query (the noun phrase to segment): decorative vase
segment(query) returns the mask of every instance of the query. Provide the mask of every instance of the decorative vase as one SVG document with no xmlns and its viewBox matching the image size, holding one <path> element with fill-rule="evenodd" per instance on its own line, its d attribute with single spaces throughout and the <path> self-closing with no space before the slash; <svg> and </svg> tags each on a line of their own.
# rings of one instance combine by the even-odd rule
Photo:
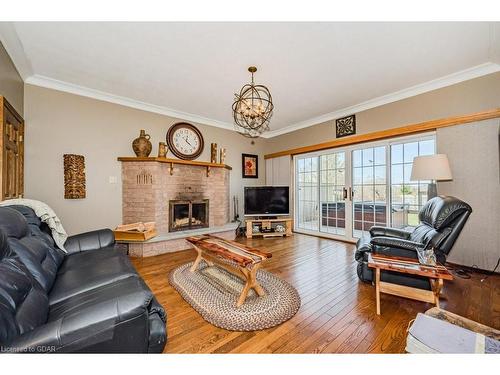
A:
<svg viewBox="0 0 500 375">
<path fill-rule="evenodd" d="M 140 130 L 140 136 L 133 141 L 132 146 L 133 149 L 137 157 L 148 157 L 150 154 L 152 149 L 152 145 L 150 141 L 150 135 L 145 133 L 145 130 Z"/>
<path fill-rule="evenodd" d="M 163 158 L 165 158 L 167 154 L 168 150 L 166 145 L 165 142 L 159 142 L 158 157 Z"/>
</svg>

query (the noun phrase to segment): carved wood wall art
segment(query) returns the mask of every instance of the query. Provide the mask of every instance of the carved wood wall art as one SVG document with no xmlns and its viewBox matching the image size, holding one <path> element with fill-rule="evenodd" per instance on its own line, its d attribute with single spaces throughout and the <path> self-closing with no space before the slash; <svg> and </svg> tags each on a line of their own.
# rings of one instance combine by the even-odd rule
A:
<svg viewBox="0 0 500 375">
<path fill-rule="evenodd" d="M 64 154 L 64 173 L 65 199 L 82 199 L 86 197 L 86 188 L 85 165 L 85 161 L 84 156 L 80 155 L 70 154 Z"/>
</svg>

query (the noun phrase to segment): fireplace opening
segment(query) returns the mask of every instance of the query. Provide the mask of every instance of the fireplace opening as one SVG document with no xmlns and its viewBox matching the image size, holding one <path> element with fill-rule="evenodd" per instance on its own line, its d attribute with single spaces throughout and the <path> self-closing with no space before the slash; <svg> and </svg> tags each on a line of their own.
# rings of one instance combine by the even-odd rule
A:
<svg viewBox="0 0 500 375">
<path fill-rule="evenodd" d="M 202 200 L 170 200 L 169 203 L 170 208 L 169 227 L 169 232 L 201 228 L 209 227 L 209 199 L 204 199 Z"/>
</svg>

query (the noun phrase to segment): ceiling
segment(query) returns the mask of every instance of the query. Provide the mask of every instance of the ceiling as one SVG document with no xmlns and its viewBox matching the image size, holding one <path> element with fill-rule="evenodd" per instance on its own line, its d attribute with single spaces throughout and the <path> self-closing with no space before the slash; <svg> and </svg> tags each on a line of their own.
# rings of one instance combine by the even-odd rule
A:
<svg viewBox="0 0 500 375">
<path fill-rule="evenodd" d="M 500 43 L 498 23 L 156 23 L 89 23 L 17 22 L 0 24 L 0 37 L 24 79 L 28 83 L 62 90 L 215 126 L 232 128 L 231 105 L 235 94 L 250 78 L 247 67 L 251 65 L 258 66 L 255 82 L 269 86 L 275 105 L 269 136 L 273 136 L 486 74 L 499 71 L 498 50 Z"/>
</svg>

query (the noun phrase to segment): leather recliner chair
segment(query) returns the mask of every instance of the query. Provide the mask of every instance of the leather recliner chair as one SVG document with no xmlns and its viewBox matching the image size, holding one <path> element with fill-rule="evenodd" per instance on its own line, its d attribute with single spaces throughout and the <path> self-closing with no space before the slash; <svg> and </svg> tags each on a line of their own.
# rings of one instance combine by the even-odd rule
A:
<svg viewBox="0 0 500 375">
<path fill-rule="evenodd" d="M 369 282 L 373 281 L 373 271 L 367 266 L 369 252 L 386 255 L 418 259 L 417 249 L 433 249 L 438 263 L 444 264 L 449 253 L 472 212 L 472 208 L 466 203 L 452 196 L 439 196 L 429 200 L 422 208 L 419 213 L 419 225 L 410 230 L 376 226 L 371 227 L 368 234 L 357 240 L 355 258 L 358 263 L 357 270 L 358 276 L 362 281 Z M 428 278 L 411 275 L 406 275 L 388 271 L 381 271 L 381 281 L 425 289 L 430 289 L 430 284 Z"/>
<path fill-rule="evenodd" d="M 166 313 L 125 255 L 115 249 L 113 232 L 108 229 L 85 233 L 69 237 L 65 244 L 67 254 L 55 246 L 49 229 L 35 214 L 32 209 L 24 206 L 0 207 L 0 352 L 14 353 L 23 352 L 62 352 L 127 353 L 131 352 L 152 353 L 162 352 L 166 342 Z"/>
</svg>

